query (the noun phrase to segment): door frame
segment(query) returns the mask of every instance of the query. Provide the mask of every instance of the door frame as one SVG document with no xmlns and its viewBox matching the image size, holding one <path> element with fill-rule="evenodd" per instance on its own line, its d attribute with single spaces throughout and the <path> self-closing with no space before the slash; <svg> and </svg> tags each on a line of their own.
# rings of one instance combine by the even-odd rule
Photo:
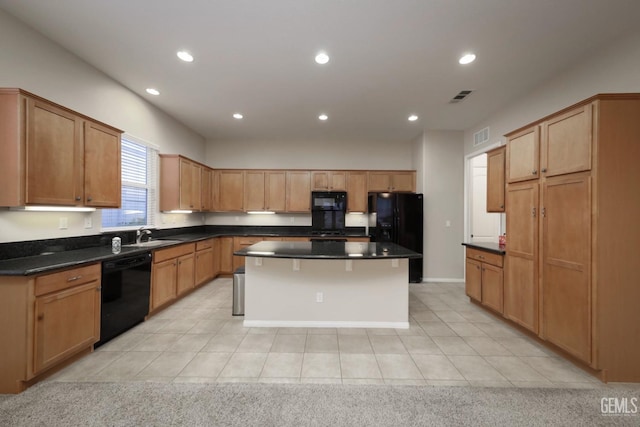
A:
<svg viewBox="0 0 640 427">
<path fill-rule="evenodd" d="M 470 196 L 470 189 L 471 185 L 470 180 L 472 179 L 471 166 L 471 159 L 487 152 L 502 145 L 502 141 L 498 141 L 465 155 L 464 176 L 464 235 L 463 233 L 464 242 L 470 242 L 471 217 L 470 212 L 471 207 L 469 202 Z M 500 221 L 500 230 L 503 230 L 504 226 L 504 214 L 501 214 Z M 465 253 L 463 251 L 463 258 L 465 257 Z M 466 270 L 465 272 L 465 278 L 466 276 Z"/>
</svg>

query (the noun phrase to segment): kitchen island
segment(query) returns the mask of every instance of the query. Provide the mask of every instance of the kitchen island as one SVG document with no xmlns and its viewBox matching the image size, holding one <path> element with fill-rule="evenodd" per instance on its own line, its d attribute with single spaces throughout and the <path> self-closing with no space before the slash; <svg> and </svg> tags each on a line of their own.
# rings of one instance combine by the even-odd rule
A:
<svg viewBox="0 0 640 427">
<path fill-rule="evenodd" d="M 422 255 L 392 243 L 318 242 L 290 242 L 264 241 L 243 249 L 233 254 L 249 257 L 245 265 L 245 309 L 244 326 L 249 327 L 339 327 L 362 328 L 408 328 L 408 260 Z"/>
</svg>

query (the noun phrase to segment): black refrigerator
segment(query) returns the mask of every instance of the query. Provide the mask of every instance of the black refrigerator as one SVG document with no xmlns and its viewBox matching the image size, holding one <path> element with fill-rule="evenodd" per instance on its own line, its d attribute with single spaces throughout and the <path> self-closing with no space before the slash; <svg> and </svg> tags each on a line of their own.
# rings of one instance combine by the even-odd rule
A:
<svg viewBox="0 0 640 427">
<path fill-rule="evenodd" d="M 412 193 L 369 193 L 368 205 L 370 234 L 371 240 L 375 242 L 392 242 L 421 254 L 423 253 L 423 195 Z M 418 283 L 422 282 L 423 266 L 423 259 L 409 259 L 409 282 Z"/>
</svg>

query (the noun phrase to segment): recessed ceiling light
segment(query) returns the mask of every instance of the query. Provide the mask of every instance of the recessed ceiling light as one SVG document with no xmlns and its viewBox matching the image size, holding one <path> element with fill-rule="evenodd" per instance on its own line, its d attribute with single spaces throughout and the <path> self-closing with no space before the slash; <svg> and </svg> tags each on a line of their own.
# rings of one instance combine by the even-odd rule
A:
<svg viewBox="0 0 640 427">
<path fill-rule="evenodd" d="M 329 117 L 325 114 L 322 114 L 318 116 L 318 119 L 322 121 L 326 121 L 328 118 Z"/>
<path fill-rule="evenodd" d="M 459 63 L 462 65 L 465 65 L 470 63 L 472 62 L 476 59 L 476 55 L 472 53 L 469 53 L 464 55 L 459 59 Z"/>
<path fill-rule="evenodd" d="M 182 60 L 186 62 L 193 62 L 194 58 L 189 52 L 185 51 L 178 51 L 177 54 L 178 57 Z"/>
<path fill-rule="evenodd" d="M 239 113 L 234 113 L 233 116 L 233 118 L 238 119 L 238 120 L 243 118 L 243 115 Z"/>
<path fill-rule="evenodd" d="M 324 52 L 319 52 L 315 57 L 315 62 L 319 64 L 323 65 L 329 62 L 329 56 Z"/>
<path fill-rule="evenodd" d="M 408 120 L 414 122 L 412 121 L 417 121 L 419 117 L 417 115 L 413 114 L 408 117 Z"/>
<path fill-rule="evenodd" d="M 159 95 L 160 93 L 157 89 L 153 88 L 147 88 L 146 91 L 148 93 L 155 96 Z"/>
</svg>

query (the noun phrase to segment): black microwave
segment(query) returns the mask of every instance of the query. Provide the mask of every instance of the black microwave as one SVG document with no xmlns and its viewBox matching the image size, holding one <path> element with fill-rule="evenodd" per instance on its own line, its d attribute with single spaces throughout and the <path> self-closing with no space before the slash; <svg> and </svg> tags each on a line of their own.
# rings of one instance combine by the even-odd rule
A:
<svg viewBox="0 0 640 427">
<path fill-rule="evenodd" d="M 347 206 L 347 193 L 343 191 L 313 191 L 311 194 L 311 211 L 337 211 L 346 212 Z"/>
</svg>

